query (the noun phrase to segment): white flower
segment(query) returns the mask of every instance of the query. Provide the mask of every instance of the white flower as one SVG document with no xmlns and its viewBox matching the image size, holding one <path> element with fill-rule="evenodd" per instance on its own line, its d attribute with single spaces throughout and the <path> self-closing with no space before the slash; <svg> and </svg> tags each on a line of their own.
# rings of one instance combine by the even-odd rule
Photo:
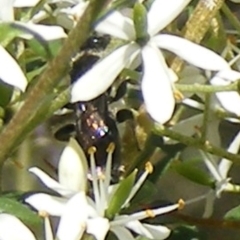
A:
<svg viewBox="0 0 240 240">
<path fill-rule="evenodd" d="M 205 163 L 208 169 L 215 180 L 215 188 L 214 190 L 210 190 L 207 196 L 205 210 L 203 216 L 204 218 L 210 217 L 213 211 L 213 208 L 216 197 L 218 198 L 220 197 L 222 192 L 225 191 L 234 191 L 235 185 L 234 185 L 230 183 L 230 178 L 228 177 L 228 173 L 232 165 L 232 162 L 225 158 L 221 159 L 220 163 L 218 164 L 217 165 L 216 161 L 211 155 L 207 154 L 202 154 Z M 236 155 L 238 151 L 240 146 L 240 131 L 235 137 L 229 146 L 227 150 L 232 153 Z"/>
<path fill-rule="evenodd" d="M 87 164 L 85 156 L 82 150 L 74 139 L 71 139 L 69 143 L 64 150 L 60 158 L 58 170 L 59 182 L 53 179 L 40 169 L 35 167 L 28 170 L 35 174 L 47 187 L 61 195 L 63 197 L 59 197 L 48 195 L 50 194 L 39 193 L 32 195 L 24 200 L 31 205 L 40 212 L 42 210 L 47 212 L 48 214 L 56 216 L 61 216 L 64 208 L 68 200 L 73 196 L 78 193 L 85 193 L 86 189 L 87 179 Z"/>
<path fill-rule="evenodd" d="M 198 67 L 213 71 L 218 71 L 224 69 L 230 69 L 227 62 L 221 57 L 212 51 L 182 38 L 167 34 L 157 34 L 181 13 L 181 11 L 186 7 L 190 0 L 168 0 L 170 1 L 155 0 L 148 12 L 147 17 L 147 32 L 149 35 L 149 40 L 142 47 L 138 44 L 138 40 L 136 36 L 133 20 L 124 16 L 118 12 L 114 12 L 108 16 L 96 26 L 95 30 L 127 41 L 126 44 L 120 47 L 98 63 L 80 78 L 73 86 L 71 97 L 71 102 L 86 101 L 96 97 L 108 89 L 116 77 L 123 68 L 131 66 L 133 62 L 136 64 L 136 59 L 142 58 L 143 66 L 142 89 L 144 99 L 147 110 L 154 120 L 163 124 L 170 119 L 174 109 L 175 103 L 172 87 L 171 79 L 168 68 L 163 55 L 159 48 L 169 50 L 192 64 Z"/>
<path fill-rule="evenodd" d="M 0 230 L 1 228 L 0 235 L 0 239 L 3 240 L 36 240 L 36 239 L 33 234 L 19 219 L 12 215 L 5 213 L 1 213 L 0 216 Z"/>
<path fill-rule="evenodd" d="M 18 88 L 23 91 L 26 89 L 28 83 L 26 78 L 19 65 L 18 64 L 8 52 L 0 45 L 0 63 L 1 67 L 0 74 L 0 79 L 4 82 Z"/>
<path fill-rule="evenodd" d="M 238 92 L 236 91 L 227 91 L 225 92 L 218 92 L 217 91 L 216 96 L 222 107 L 229 112 L 236 114 L 238 116 L 240 116 L 240 96 Z M 215 75 L 210 81 L 211 84 L 214 85 L 222 86 L 226 86 L 238 80 L 240 80 L 240 72 L 234 71 L 230 71 L 227 69 L 225 70 L 220 72 Z"/>
<path fill-rule="evenodd" d="M 57 26 L 50 26 L 46 25 L 34 24 L 30 22 L 22 23 L 24 22 L 14 21 L 14 0 L 1 0 L 0 3 L 0 21 L 5 22 L 14 22 L 17 28 L 18 25 L 20 29 L 24 29 L 28 30 L 27 33 L 24 33 L 20 35 L 23 38 L 33 38 L 34 32 L 36 36 L 41 36 L 44 40 L 48 41 L 63 38 L 67 37 L 66 36 L 66 35 L 61 27 Z M 17 7 L 25 7 L 34 6 L 28 2 L 21 1 L 19 0 L 16 4 Z M 32 1 L 32 3 L 36 3 L 36 1 Z"/>
<path fill-rule="evenodd" d="M 127 215 L 120 215 L 119 211 L 128 206 L 130 202 L 145 180 L 148 175 L 152 170 L 151 165 L 147 165 L 146 170 L 135 184 L 136 172 L 132 173 L 129 177 L 119 184 L 110 186 L 112 163 L 112 156 L 114 149 L 114 145 L 110 145 L 108 149 L 108 156 L 106 165 L 105 174 L 101 173 L 97 176 L 94 153 L 95 155 L 95 150 L 89 151 L 90 156 L 92 183 L 93 188 L 91 193 L 94 195 L 93 200 L 86 196 L 84 183 L 82 187 L 83 176 L 77 177 L 79 175 L 85 175 L 85 180 L 87 172 L 84 167 L 80 167 L 83 171 L 79 171 L 77 159 L 81 158 L 85 159 L 76 144 L 76 141 L 72 139 L 62 154 L 59 166 L 59 183 L 49 177 L 43 172 L 36 168 L 30 169 L 30 171 L 35 173 L 48 187 L 59 193 L 63 197 L 57 199 L 48 195 L 38 194 L 28 197 L 25 201 L 29 203 L 39 211 L 45 211 L 51 215 L 60 216 L 60 221 L 56 235 L 59 240 L 79 240 L 85 232 L 94 235 L 97 240 L 104 240 L 108 231 L 112 231 L 120 239 L 134 239 L 131 231 L 151 239 L 164 239 L 169 236 L 170 230 L 166 227 L 159 225 L 152 225 L 139 222 L 144 219 L 169 212 L 177 209 L 182 206 L 183 202 L 160 208 L 146 210 Z M 124 196 L 119 206 L 118 200 L 118 193 L 124 191 Z M 126 183 L 128 189 L 126 193 Z M 63 174 L 63 166 L 65 174 Z"/>
<path fill-rule="evenodd" d="M 118 211 L 109 218 L 106 213 L 109 213 L 109 207 L 112 211 L 110 214 L 114 212 L 112 209 L 112 202 L 117 201 L 117 196 L 121 187 L 121 183 L 115 186 L 109 186 L 111 175 L 111 159 L 108 158 L 106 170 L 106 175 L 101 177 L 101 175 L 98 180 L 94 170 L 92 168 L 94 201 L 87 201 L 84 196 L 79 194 L 74 196 L 68 201 L 68 206 L 65 210 L 65 214 L 62 215 L 59 227 L 61 230 L 57 232 L 57 237 L 61 240 L 69 239 L 68 236 L 69 227 L 70 225 L 71 237 L 70 239 L 78 239 L 85 229 L 88 234 L 92 234 L 97 240 L 104 240 L 108 232 L 111 231 L 120 239 L 134 239 L 131 231 L 150 239 L 164 239 L 168 237 L 171 231 L 166 227 L 160 225 L 142 224 L 140 221 L 146 218 L 152 217 L 176 210 L 181 207 L 183 203 L 181 201 L 177 204 L 171 205 L 170 206 L 147 210 L 127 215 L 120 215 Z M 151 169 L 151 165 L 150 165 L 131 190 L 127 195 L 125 200 L 121 205 L 119 210 L 126 207 L 144 182 Z M 90 153 L 92 161 L 94 161 L 94 152 Z"/>
<path fill-rule="evenodd" d="M 13 6 L 17 8 L 28 7 L 33 7 L 41 0 L 13 0 L 14 2 Z"/>
<path fill-rule="evenodd" d="M 57 9 L 56 10 L 54 14 L 56 17 L 57 23 L 67 29 L 72 29 L 75 24 L 76 24 L 77 20 L 81 17 L 88 5 L 89 1 L 80 0 L 76 2 L 71 2 L 73 3 L 69 5 L 71 6 L 64 7 L 60 7 Z"/>
</svg>

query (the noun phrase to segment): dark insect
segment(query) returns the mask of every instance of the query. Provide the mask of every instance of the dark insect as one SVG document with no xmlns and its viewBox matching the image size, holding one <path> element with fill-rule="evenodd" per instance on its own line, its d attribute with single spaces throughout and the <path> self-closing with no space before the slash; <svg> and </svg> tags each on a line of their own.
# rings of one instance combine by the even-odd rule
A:
<svg viewBox="0 0 240 240">
<path fill-rule="evenodd" d="M 120 165 L 120 142 L 119 135 L 117 127 L 116 122 L 112 115 L 108 109 L 108 98 L 107 94 L 104 94 L 91 101 L 85 102 L 79 102 L 75 104 L 76 122 L 76 138 L 79 143 L 87 154 L 88 149 L 93 146 L 96 147 L 95 160 L 96 158 L 96 165 L 104 168 L 106 163 L 107 155 L 107 149 L 110 143 L 115 143 L 115 149 L 113 153 L 113 160 L 112 158 L 113 165 L 112 174 L 115 178 L 117 173 Z"/>
<path fill-rule="evenodd" d="M 74 109 L 75 120 L 75 124 L 69 124 L 56 133 L 57 139 L 63 131 L 69 132 L 68 136 L 61 139 L 66 140 L 71 136 L 71 132 L 73 131 L 73 135 L 82 147 L 88 157 L 88 149 L 93 146 L 96 147 L 96 151 L 95 155 L 96 165 L 104 169 L 107 158 L 107 149 L 110 143 L 114 143 L 115 145 L 112 162 L 112 176 L 117 180 L 120 173 L 119 171 L 120 163 L 120 140 L 116 122 L 108 107 L 110 99 L 109 95 L 107 92 L 96 98 L 90 101 L 82 102 L 78 102 L 69 107 Z M 106 36 L 100 37 L 94 36 L 88 40 L 84 47 L 84 51 L 82 55 L 74 61 L 70 75 L 72 83 L 73 83 L 96 63 L 100 58 L 96 52 L 105 48 L 109 40 Z"/>
</svg>

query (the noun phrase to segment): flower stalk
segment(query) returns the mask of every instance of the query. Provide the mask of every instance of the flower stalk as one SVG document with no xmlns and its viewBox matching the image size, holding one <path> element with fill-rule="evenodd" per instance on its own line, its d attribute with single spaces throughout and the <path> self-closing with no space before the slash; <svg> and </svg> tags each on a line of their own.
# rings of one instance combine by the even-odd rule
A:
<svg viewBox="0 0 240 240">
<path fill-rule="evenodd" d="M 175 88 L 182 92 L 202 93 L 214 93 L 219 92 L 234 91 L 238 91 L 239 89 L 239 84 L 237 81 L 233 83 L 228 85 L 222 86 L 205 85 L 201 84 L 176 84 L 173 86 L 177 87 Z"/>
<path fill-rule="evenodd" d="M 216 147 L 211 144 L 207 141 L 203 143 L 202 144 L 201 139 L 197 139 L 192 137 L 185 136 L 181 134 L 171 130 L 163 126 L 164 125 L 155 124 L 154 132 L 155 134 L 159 135 L 171 138 L 171 139 L 179 141 L 179 142 L 187 145 L 193 147 L 195 147 L 211 154 L 213 154 L 222 158 L 225 158 L 232 162 L 236 164 L 240 164 L 240 156 L 235 154 L 233 154 L 221 148 Z"/>
</svg>

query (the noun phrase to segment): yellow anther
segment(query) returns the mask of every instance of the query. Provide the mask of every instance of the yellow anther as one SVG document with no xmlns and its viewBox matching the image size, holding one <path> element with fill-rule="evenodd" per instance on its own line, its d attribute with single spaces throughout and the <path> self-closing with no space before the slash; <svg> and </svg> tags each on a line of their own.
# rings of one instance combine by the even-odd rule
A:
<svg viewBox="0 0 240 240">
<path fill-rule="evenodd" d="M 97 150 L 96 147 L 93 146 L 88 149 L 88 154 L 90 155 L 94 154 Z"/>
<path fill-rule="evenodd" d="M 210 146 L 210 143 L 207 139 L 205 142 L 205 146 L 208 146 L 206 147 Z"/>
<path fill-rule="evenodd" d="M 179 205 L 178 209 L 181 210 L 185 207 L 185 201 L 183 199 L 179 199 L 178 203 Z"/>
<path fill-rule="evenodd" d="M 105 174 L 104 176 L 103 172 L 99 172 L 98 177 L 99 180 L 105 180 Z"/>
<path fill-rule="evenodd" d="M 115 149 L 115 145 L 112 141 L 108 146 L 107 150 L 106 148 L 107 153 L 113 153 Z"/>
<path fill-rule="evenodd" d="M 123 173 L 126 172 L 125 166 L 124 165 L 120 165 L 118 169 L 118 171 Z"/>
<path fill-rule="evenodd" d="M 147 171 L 150 175 L 153 171 L 153 165 L 149 162 L 148 161 L 145 165 L 145 171 Z"/>
<path fill-rule="evenodd" d="M 174 98 L 179 101 L 183 100 L 184 98 L 183 94 L 178 90 L 175 89 L 174 92 Z"/>
<path fill-rule="evenodd" d="M 46 211 L 40 210 L 39 212 L 38 210 L 38 215 L 43 218 L 45 218 L 49 216 L 49 215 Z"/>
<path fill-rule="evenodd" d="M 156 217 L 155 216 L 154 212 L 150 209 L 146 209 L 148 210 L 145 210 L 147 217 L 152 218 Z"/>
</svg>

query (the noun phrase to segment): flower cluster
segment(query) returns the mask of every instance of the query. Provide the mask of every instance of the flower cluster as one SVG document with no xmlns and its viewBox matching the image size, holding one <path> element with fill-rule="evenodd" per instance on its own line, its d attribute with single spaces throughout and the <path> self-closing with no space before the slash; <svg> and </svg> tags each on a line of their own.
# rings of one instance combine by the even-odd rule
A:
<svg viewBox="0 0 240 240">
<path fill-rule="evenodd" d="M 110 185 L 111 173 L 111 163 L 114 146 L 111 144 L 108 151 L 108 159 L 105 174 L 101 173 L 97 175 L 96 170 L 93 166 L 95 165 L 94 150 L 90 151 L 91 164 L 92 186 L 93 198 L 89 197 L 86 190 L 87 177 L 86 158 L 81 148 L 75 140 L 71 139 L 69 143 L 64 150 L 61 156 L 59 164 L 59 182 L 53 179 L 41 170 L 35 167 L 28 170 L 35 174 L 47 187 L 60 194 L 60 197 L 53 196 L 48 194 L 41 193 L 33 194 L 24 200 L 40 212 L 45 212 L 51 216 L 58 216 L 61 218 L 56 235 L 59 240 L 69 239 L 76 240 L 81 238 L 85 232 L 94 236 L 99 240 L 104 240 L 109 230 L 112 232 L 120 239 L 134 239 L 131 231 L 151 239 L 164 239 L 169 236 L 170 231 L 167 227 L 159 225 L 154 225 L 142 223 L 141 220 L 173 211 L 183 207 L 184 202 L 182 200 L 175 204 L 163 207 L 141 211 L 131 214 L 121 214 L 121 210 L 125 209 L 129 204 L 144 182 L 148 175 L 152 170 L 151 164 L 147 164 L 145 171 L 138 180 L 134 183 L 136 179 L 136 170 L 128 177 L 118 184 L 114 185 Z"/>
<path fill-rule="evenodd" d="M 130 13 L 131 17 L 125 16 L 122 12 L 114 11 L 96 25 L 95 30 L 102 33 L 107 34 L 125 41 L 125 44 L 115 50 L 108 56 L 95 65 L 74 84 L 71 95 L 71 102 L 83 101 L 87 101 L 98 96 L 107 90 L 111 85 L 119 73 L 125 68 L 135 68 L 142 63 L 143 69 L 141 84 L 142 92 L 146 108 L 151 117 L 156 121 L 162 124 L 168 121 L 171 117 L 173 113 L 175 105 L 173 81 L 177 78 L 168 67 L 163 53 L 160 49 L 171 51 L 191 64 L 203 69 L 213 71 L 218 73 L 209 81 L 214 85 L 226 85 L 239 79 L 240 73 L 232 70 L 227 62 L 220 56 L 211 50 L 180 37 L 168 34 L 160 34 L 159 32 L 175 19 L 183 10 L 191 0 L 167 1 L 155 0 L 149 9 L 147 13 L 142 9 L 138 11 L 138 5 L 136 5 L 134 11 Z M 216 95 L 221 103 L 226 110 L 239 114 L 239 108 L 234 108 L 229 99 L 239 102 L 240 98 L 235 92 L 221 92 Z M 144 18 L 144 28 L 137 25 L 137 21 L 132 19 Z M 142 16 L 136 16 L 139 11 L 143 11 Z M 89 88 L 89 92 L 84 90 Z M 98 80 L 101 75 L 101 81 Z"/>
</svg>

